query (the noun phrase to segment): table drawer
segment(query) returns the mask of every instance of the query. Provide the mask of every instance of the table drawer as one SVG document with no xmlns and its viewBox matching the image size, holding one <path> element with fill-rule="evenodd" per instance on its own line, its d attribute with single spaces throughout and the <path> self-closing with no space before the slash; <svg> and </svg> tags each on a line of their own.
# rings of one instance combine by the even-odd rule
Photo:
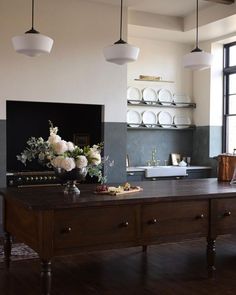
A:
<svg viewBox="0 0 236 295">
<path fill-rule="evenodd" d="M 143 206 L 142 215 L 142 237 L 146 240 L 150 240 L 154 241 L 162 237 L 183 235 L 186 234 L 192 234 L 205 235 L 207 234 L 208 220 L 208 201 L 180 201 L 176 202 L 161 203 Z"/>
<path fill-rule="evenodd" d="M 216 233 L 219 234 L 233 233 L 236 232 L 236 200 L 234 199 L 220 199 L 215 201 L 217 205 L 216 208 L 217 208 L 216 221 L 217 226 Z"/>
<path fill-rule="evenodd" d="M 136 221 L 135 206 L 118 206 L 120 207 L 85 208 L 62 210 L 57 210 L 54 217 L 55 223 L 54 239 L 55 243 L 55 249 L 69 248 L 76 247 L 94 245 L 92 246 L 107 244 L 120 243 L 135 240 L 136 234 Z"/>
</svg>

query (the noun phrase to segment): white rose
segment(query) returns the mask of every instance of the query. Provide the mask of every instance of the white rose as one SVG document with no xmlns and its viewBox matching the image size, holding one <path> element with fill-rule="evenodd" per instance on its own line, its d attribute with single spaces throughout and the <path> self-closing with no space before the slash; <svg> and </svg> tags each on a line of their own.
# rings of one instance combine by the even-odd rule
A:
<svg viewBox="0 0 236 295">
<path fill-rule="evenodd" d="M 65 157 L 59 156 L 55 157 L 51 162 L 52 166 L 54 166 L 56 168 L 61 168 L 61 163 L 64 158 Z"/>
<path fill-rule="evenodd" d="M 49 136 L 48 140 L 49 144 L 54 144 L 60 141 L 61 141 L 61 137 L 60 136 L 53 133 Z"/>
<path fill-rule="evenodd" d="M 64 153 L 64 152 L 68 151 L 68 149 L 67 142 L 63 140 L 62 140 L 54 144 L 53 145 L 53 149 L 57 155 L 58 153 L 59 155 Z"/>
<path fill-rule="evenodd" d="M 101 162 L 101 157 L 100 153 L 96 150 L 92 148 L 91 148 L 89 152 L 88 151 L 88 155 L 92 164 L 95 165 L 99 165 Z"/>
<path fill-rule="evenodd" d="M 88 161 L 86 157 L 82 155 L 81 155 L 77 157 L 76 163 L 76 167 L 81 169 L 82 168 L 86 167 L 88 163 Z"/>
<path fill-rule="evenodd" d="M 73 143 L 69 141 L 68 143 L 67 141 L 67 145 L 68 151 L 72 151 L 76 148 L 75 147 Z"/>
<path fill-rule="evenodd" d="M 76 167 L 75 160 L 72 158 L 66 157 L 65 159 L 64 157 L 61 161 L 61 168 L 67 171 L 70 171 Z"/>
</svg>

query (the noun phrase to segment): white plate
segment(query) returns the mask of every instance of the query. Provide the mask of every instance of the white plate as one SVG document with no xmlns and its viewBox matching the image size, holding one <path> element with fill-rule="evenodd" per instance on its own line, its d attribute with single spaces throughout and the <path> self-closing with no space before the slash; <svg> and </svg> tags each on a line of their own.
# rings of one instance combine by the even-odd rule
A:
<svg viewBox="0 0 236 295">
<path fill-rule="evenodd" d="M 191 119 L 187 116 L 174 116 L 174 123 L 176 126 L 176 127 L 181 129 L 182 128 L 186 128 L 190 127 L 187 125 L 192 125 L 191 124 Z M 183 126 L 182 126 L 180 125 L 184 125 Z M 184 126 L 185 125 L 186 125 L 188 126 Z"/>
<path fill-rule="evenodd" d="M 152 104 L 157 102 L 157 94 L 155 90 L 151 88 L 147 87 L 148 88 L 144 88 L 143 91 L 142 96 L 144 101 L 148 104 Z"/>
<path fill-rule="evenodd" d="M 155 127 L 157 123 L 157 117 L 155 113 L 151 111 L 145 111 L 144 113 L 143 111 L 142 117 L 143 125 L 144 123 L 146 127 Z"/>
<path fill-rule="evenodd" d="M 173 97 L 174 104 L 175 102 L 177 106 L 187 106 L 186 102 L 187 103 L 191 103 L 191 100 L 189 96 L 184 94 L 174 94 Z"/>
<path fill-rule="evenodd" d="M 138 88 L 134 87 L 128 87 L 127 92 L 127 101 L 128 99 L 130 103 L 135 104 L 139 104 L 141 102 L 142 98 L 142 94 L 140 90 Z"/>
<path fill-rule="evenodd" d="M 159 102 L 163 105 L 169 105 L 173 102 L 173 98 L 172 94 L 170 90 L 166 89 L 162 88 L 164 89 L 160 89 L 158 92 L 158 98 Z"/>
<path fill-rule="evenodd" d="M 127 124 L 131 127 L 139 127 L 142 121 L 141 114 L 137 111 L 132 110 L 128 110 L 127 113 Z"/>
<path fill-rule="evenodd" d="M 173 123 L 173 119 L 170 113 L 165 111 L 161 111 L 160 113 L 159 111 L 158 117 L 158 121 L 160 125 L 164 128 L 169 128 L 173 127 L 170 125 Z"/>
</svg>

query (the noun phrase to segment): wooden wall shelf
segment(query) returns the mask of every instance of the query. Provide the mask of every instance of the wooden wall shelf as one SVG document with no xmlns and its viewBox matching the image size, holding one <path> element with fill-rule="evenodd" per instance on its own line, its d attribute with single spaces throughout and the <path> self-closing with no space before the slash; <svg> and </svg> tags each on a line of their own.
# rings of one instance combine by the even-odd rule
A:
<svg viewBox="0 0 236 295">
<path fill-rule="evenodd" d="M 174 81 L 162 80 L 158 80 L 144 79 L 133 79 L 136 81 L 151 82 L 166 83 L 174 83 Z"/>
</svg>

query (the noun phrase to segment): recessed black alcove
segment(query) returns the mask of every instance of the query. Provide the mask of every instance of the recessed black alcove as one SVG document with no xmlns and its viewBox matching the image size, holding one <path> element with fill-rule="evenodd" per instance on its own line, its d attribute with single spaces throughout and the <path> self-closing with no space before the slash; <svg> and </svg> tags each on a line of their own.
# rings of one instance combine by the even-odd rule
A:
<svg viewBox="0 0 236 295">
<path fill-rule="evenodd" d="M 49 135 L 49 120 L 53 121 L 53 125 L 59 128 L 58 134 L 66 141 L 74 141 L 76 139 L 80 138 L 88 140 L 90 145 L 98 143 L 103 141 L 102 134 L 102 105 L 96 105 L 80 104 L 58 103 L 35 102 L 21 101 L 7 101 L 6 105 L 7 129 L 7 172 L 32 171 L 37 171 L 48 170 L 48 168 L 43 167 L 37 163 L 31 163 L 25 167 L 21 162 L 17 161 L 16 156 L 21 153 L 26 146 L 27 140 L 31 137 L 42 137 L 46 140 Z"/>
</svg>

